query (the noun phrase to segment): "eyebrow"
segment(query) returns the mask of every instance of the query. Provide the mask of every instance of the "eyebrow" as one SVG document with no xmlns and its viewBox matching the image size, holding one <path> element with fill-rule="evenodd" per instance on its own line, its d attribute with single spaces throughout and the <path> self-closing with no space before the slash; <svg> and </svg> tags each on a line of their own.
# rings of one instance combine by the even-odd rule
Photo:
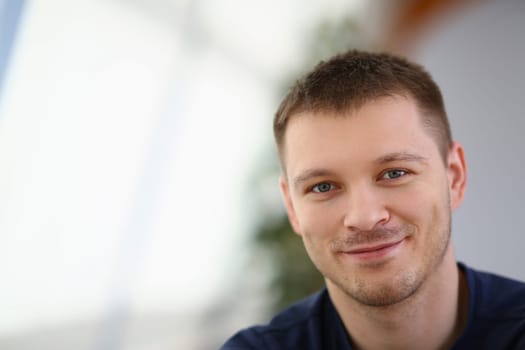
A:
<svg viewBox="0 0 525 350">
<path fill-rule="evenodd" d="M 428 158 L 421 155 L 416 154 L 408 152 L 392 152 L 394 153 L 389 153 L 384 155 L 377 158 L 374 162 L 378 164 L 382 164 L 397 161 L 408 161 L 422 163 L 426 163 L 428 160 Z"/>
</svg>

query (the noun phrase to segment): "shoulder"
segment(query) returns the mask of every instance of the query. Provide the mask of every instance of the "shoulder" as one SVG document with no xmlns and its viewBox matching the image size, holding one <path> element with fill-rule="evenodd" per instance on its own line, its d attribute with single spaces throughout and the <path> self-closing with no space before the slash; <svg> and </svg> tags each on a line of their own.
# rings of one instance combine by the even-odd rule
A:
<svg viewBox="0 0 525 350">
<path fill-rule="evenodd" d="M 525 347 L 525 283 L 495 274 L 472 269 L 460 264 L 466 275 L 469 289 L 469 319 L 467 328 L 459 342 L 459 349 L 467 348 L 486 349 L 520 349 Z"/>
<path fill-rule="evenodd" d="M 292 305 L 275 316 L 268 324 L 255 326 L 241 330 L 228 340 L 221 348 L 221 350 L 274 349 L 288 348 L 288 344 L 292 344 L 295 347 L 302 343 L 308 343 L 315 335 L 310 332 L 312 325 L 321 322 L 320 319 L 328 297 L 326 290 L 323 290 Z M 309 348 L 309 345 L 303 348 Z"/>
<path fill-rule="evenodd" d="M 525 283 L 517 280 L 501 276 L 496 274 L 480 271 L 465 267 L 471 296 L 471 302 L 475 302 L 474 312 L 477 317 L 502 321 L 506 320 L 521 319 L 525 320 Z"/>
</svg>

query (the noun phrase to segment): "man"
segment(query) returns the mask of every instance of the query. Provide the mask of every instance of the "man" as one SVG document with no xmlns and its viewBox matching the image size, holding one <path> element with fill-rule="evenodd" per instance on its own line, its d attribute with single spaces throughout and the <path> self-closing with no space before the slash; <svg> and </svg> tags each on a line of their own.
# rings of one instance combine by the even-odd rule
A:
<svg viewBox="0 0 525 350">
<path fill-rule="evenodd" d="M 274 119 L 274 130 L 283 172 L 280 184 L 289 218 L 295 232 L 301 236 L 308 254 L 325 279 L 326 289 L 284 310 L 267 325 L 249 328 L 238 333 L 225 344 L 224 349 L 525 349 L 525 284 L 491 274 L 476 271 L 456 261 L 451 240 L 451 213 L 463 200 L 466 184 L 466 166 L 463 148 L 458 142 L 453 142 L 441 94 L 437 85 L 422 67 L 397 56 L 351 51 L 321 63 L 310 73 L 296 83 L 282 103 Z"/>
</svg>

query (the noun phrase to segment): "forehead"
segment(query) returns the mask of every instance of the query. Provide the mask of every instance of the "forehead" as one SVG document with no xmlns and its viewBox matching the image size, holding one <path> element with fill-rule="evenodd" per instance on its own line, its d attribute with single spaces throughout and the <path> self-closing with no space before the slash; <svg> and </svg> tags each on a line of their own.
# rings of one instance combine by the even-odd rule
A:
<svg viewBox="0 0 525 350">
<path fill-rule="evenodd" d="M 395 97 L 382 98 L 368 103 L 357 110 L 345 114 L 325 112 L 299 114 L 292 117 L 289 122 L 285 136 L 283 153 L 284 161 L 288 175 L 302 171 L 307 168 L 323 167 L 328 168 L 337 168 L 343 165 L 355 166 L 371 162 L 388 154 L 397 153 L 404 153 L 417 154 L 425 158 L 440 157 L 437 144 L 423 125 L 419 109 L 412 99 L 399 96 Z"/>
</svg>

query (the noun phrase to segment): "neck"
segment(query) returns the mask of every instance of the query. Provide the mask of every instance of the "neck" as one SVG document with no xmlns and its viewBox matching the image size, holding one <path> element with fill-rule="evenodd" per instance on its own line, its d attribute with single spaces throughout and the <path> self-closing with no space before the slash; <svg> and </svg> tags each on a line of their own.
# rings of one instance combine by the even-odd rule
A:
<svg viewBox="0 0 525 350">
<path fill-rule="evenodd" d="M 331 298 L 355 347 L 362 350 L 385 349 L 449 349 L 460 335 L 466 325 L 468 310 L 468 288 L 463 274 L 459 270 L 450 244 L 442 262 L 413 295 L 396 304 L 383 307 L 373 307 L 361 304 L 348 295 L 334 284 L 327 280 L 327 287 Z"/>
</svg>

